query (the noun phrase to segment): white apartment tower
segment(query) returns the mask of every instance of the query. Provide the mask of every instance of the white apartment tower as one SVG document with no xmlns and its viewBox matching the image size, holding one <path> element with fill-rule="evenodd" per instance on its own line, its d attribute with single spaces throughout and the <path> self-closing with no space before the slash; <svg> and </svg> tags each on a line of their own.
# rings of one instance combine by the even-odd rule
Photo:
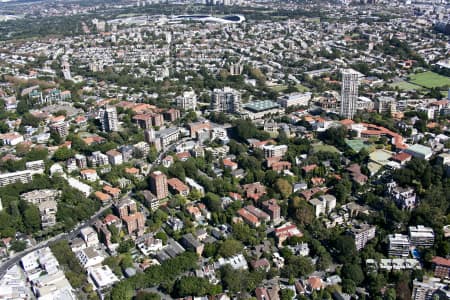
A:
<svg viewBox="0 0 450 300">
<path fill-rule="evenodd" d="M 70 64 L 65 60 L 64 62 L 63 60 L 62 67 L 62 71 L 65 79 L 68 80 L 72 80 L 72 78 L 70 68 Z"/>
<path fill-rule="evenodd" d="M 211 106 L 211 110 L 215 112 L 236 113 L 240 112 L 241 106 L 241 94 L 237 91 L 233 89 L 228 87 L 224 87 L 223 89 L 214 89 L 212 95 Z"/>
<path fill-rule="evenodd" d="M 179 96 L 176 99 L 176 103 L 178 108 L 185 110 L 191 110 L 195 111 L 197 107 L 197 96 L 194 91 L 187 91 L 182 93 L 184 94 Z"/>
<path fill-rule="evenodd" d="M 358 95 L 359 74 L 353 70 L 349 69 L 343 69 L 342 72 L 342 83 L 341 96 L 340 115 L 345 118 L 353 119 L 357 107 L 356 106 Z"/>
<path fill-rule="evenodd" d="M 102 130 L 106 132 L 117 131 L 119 130 L 119 127 L 117 113 L 116 108 L 112 106 L 106 106 L 106 108 L 100 111 L 100 115 L 102 127 Z"/>
</svg>

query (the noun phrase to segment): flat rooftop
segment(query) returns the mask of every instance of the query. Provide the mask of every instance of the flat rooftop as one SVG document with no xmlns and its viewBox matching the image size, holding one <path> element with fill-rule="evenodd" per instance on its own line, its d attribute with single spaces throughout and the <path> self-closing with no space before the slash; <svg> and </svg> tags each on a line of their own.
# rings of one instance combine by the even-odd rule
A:
<svg viewBox="0 0 450 300">
<path fill-rule="evenodd" d="M 260 112 L 272 109 L 279 108 L 280 106 L 279 104 L 273 101 L 269 100 L 264 100 L 260 101 L 256 101 L 250 102 L 244 105 L 244 108 L 250 111 L 255 112 Z"/>
</svg>

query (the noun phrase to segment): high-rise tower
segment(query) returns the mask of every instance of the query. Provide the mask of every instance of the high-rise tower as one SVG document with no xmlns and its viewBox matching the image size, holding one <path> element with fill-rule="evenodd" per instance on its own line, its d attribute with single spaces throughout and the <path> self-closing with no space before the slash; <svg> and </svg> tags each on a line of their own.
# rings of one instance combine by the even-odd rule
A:
<svg viewBox="0 0 450 300">
<path fill-rule="evenodd" d="M 165 174 L 159 171 L 154 171 L 150 176 L 150 189 L 153 194 L 160 200 L 165 198 L 168 197 L 168 187 L 167 178 Z"/>
<path fill-rule="evenodd" d="M 345 118 L 353 119 L 354 115 L 356 111 L 356 104 L 358 96 L 359 73 L 353 70 L 349 69 L 343 69 L 342 72 L 342 85 L 341 96 L 340 115 Z"/>
<path fill-rule="evenodd" d="M 101 111 L 100 114 L 101 122 L 102 126 L 102 130 L 106 132 L 117 131 L 119 130 L 119 127 L 117 113 L 116 108 L 113 106 L 106 106 L 106 108 Z"/>
</svg>

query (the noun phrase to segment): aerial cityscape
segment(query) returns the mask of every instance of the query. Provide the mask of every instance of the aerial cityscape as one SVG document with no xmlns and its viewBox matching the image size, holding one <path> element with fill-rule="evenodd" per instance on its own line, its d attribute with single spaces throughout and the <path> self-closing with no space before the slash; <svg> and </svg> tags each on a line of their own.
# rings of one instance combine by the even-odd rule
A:
<svg viewBox="0 0 450 300">
<path fill-rule="evenodd" d="M 450 8 L 447 1 L 381 0 L 0 0 L 0 300 L 34 299 L 43 300 L 129 300 L 229 300 L 234 299 L 269 300 L 319 299 L 350 300 L 450 300 Z"/>
</svg>

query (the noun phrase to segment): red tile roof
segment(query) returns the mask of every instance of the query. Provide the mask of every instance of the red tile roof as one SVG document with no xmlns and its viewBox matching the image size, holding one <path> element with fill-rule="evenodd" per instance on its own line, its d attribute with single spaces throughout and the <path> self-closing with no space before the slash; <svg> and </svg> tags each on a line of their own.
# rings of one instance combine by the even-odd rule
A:
<svg viewBox="0 0 450 300">
<path fill-rule="evenodd" d="M 432 262 L 437 265 L 448 267 L 450 267 L 450 259 L 446 259 L 438 256 L 434 256 L 436 257 L 433 257 Z"/>
</svg>

